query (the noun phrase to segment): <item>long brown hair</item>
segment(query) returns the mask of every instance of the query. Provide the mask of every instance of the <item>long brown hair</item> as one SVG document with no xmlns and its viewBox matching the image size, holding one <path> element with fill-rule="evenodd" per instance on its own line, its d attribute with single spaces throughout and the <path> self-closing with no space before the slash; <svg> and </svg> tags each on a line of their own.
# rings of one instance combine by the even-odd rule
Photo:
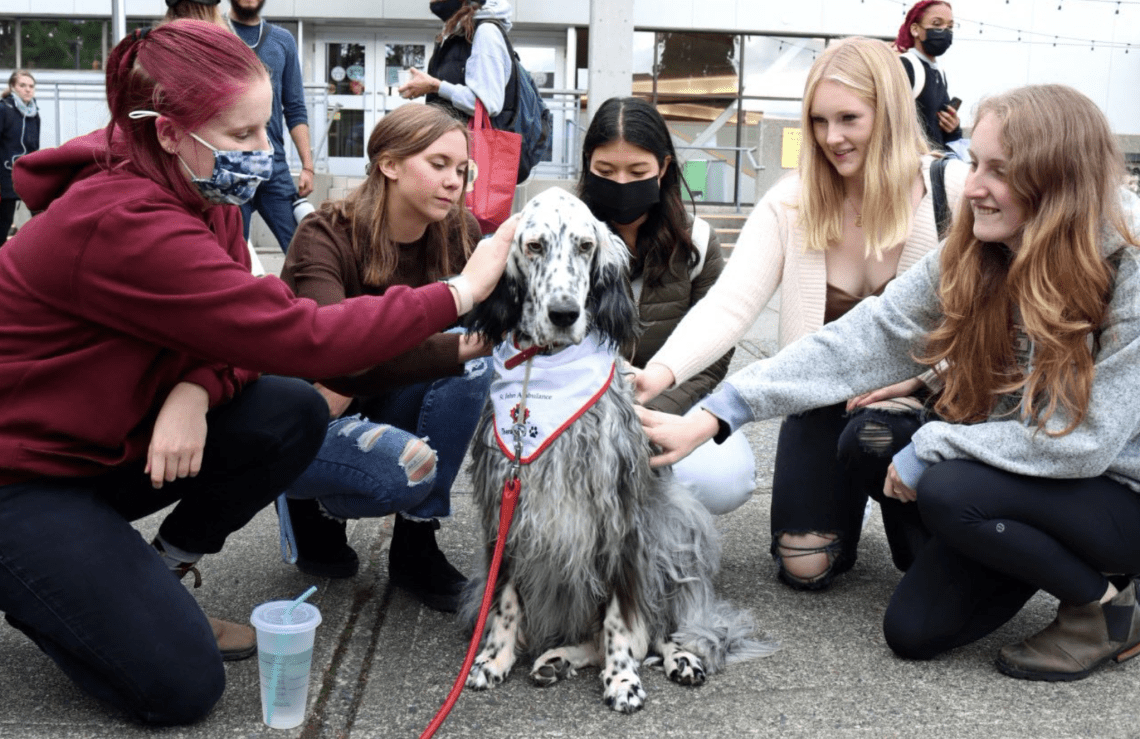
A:
<svg viewBox="0 0 1140 739">
<path fill-rule="evenodd" d="M 383 155 L 397 161 L 419 154 L 443 135 L 451 131 L 467 132 L 465 126 L 442 108 L 432 105 L 408 103 L 385 115 L 374 127 L 367 145 L 368 163 L 366 180 L 342 200 L 325 202 L 320 208 L 350 222 L 352 248 L 363 266 L 362 279 L 367 286 L 385 286 L 395 271 L 399 258 L 399 249 L 390 237 L 387 221 L 388 179 L 381 170 L 379 161 Z M 429 224 L 427 228 L 428 242 L 444 247 L 431 250 L 427 258 L 428 279 L 433 280 L 448 276 L 453 272 L 447 245 L 460 243 L 465 254 L 470 254 L 472 248 L 466 227 L 464 202 L 463 197 L 442 221 Z"/>
<path fill-rule="evenodd" d="M 1099 249 L 1110 225 L 1127 243 L 1137 244 L 1122 216 L 1118 192 L 1123 180 L 1123 158 L 1104 115 L 1090 99 L 1074 89 L 1059 84 L 1022 87 L 982 101 L 975 120 L 996 116 L 1007 156 L 1006 180 L 1027 216 L 1017 249 L 980 241 L 973 235 L 974 215 L 968 200 L 964 199 L 941 257 L 942 275 L 939 290 L 945 318 L 929 336 L 923 363 L 936 364 L 945 360 L 945 387 L 934 409 L 952 423 L 986 419 L 1001 394 L 1022 392 L 1021 418 L 1043 427 L 1060 407 L 1068 424 L 1049 435 L 1062 436 L 1077 427 L 1086 415 L 1095 370 L 1089 343 L 1105 319 L 1114 273 Z M 1011 333 L 1016 315 L 1035 348 L 1028 376 L 1017 364 Z"/>
<path fill-rule="evenodd" d="M 441 43 L 459 30 L 462 32 L 468 43 L 472 42 L 476 26 L 473 15 L 484 6 L 482 0 L 468 0 L 446 21 L 442 31 L 437 37 L 437 42 Z"/>
</svg>

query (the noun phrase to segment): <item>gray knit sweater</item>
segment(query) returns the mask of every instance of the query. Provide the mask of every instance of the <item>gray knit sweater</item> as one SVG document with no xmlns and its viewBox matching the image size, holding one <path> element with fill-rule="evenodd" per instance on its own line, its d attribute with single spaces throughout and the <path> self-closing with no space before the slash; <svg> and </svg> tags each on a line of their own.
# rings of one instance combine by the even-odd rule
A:
<svg viewBox="0 0 1140 739">
<path fill-rule="evenodd" d="M 926 423 L 914 436 L 911 444 L 894 458 L 901 479 L 913 488 L 925 467 L 949 459 L 973 459 L 1009 472 L 1050 478 L 1087 478 L 1106 475 L 1140 492 L 1140 249 L 1130 246 L 1114 231 L 1105 230 L 1100 247 L 1106 258 L 1116 254 L 1119 266 L 1095 361 L 1095 374 L 1087 415 L 1077 428 L 1064 436 L 1052 437 L 1015 415 L 996 416 L 977 424 Z M 775 357 L 757 362 L 728 378 L 719 391 L 699 404 L 735 429 L 744 423 L 823 407 L 914 376 L 926 369 L 911 358 L 941 317 L 938 293 L 941 248 L 892 281 L 880 298 L 866 298 L 845 316 L 783 349 Z M 1140 234 L 1140 199 L 1122 190 L 1125 213 L 1133 234 Z M 1069 421 L 1060 409 L 1045 426 L 1059 432 Z"/>
</svg>

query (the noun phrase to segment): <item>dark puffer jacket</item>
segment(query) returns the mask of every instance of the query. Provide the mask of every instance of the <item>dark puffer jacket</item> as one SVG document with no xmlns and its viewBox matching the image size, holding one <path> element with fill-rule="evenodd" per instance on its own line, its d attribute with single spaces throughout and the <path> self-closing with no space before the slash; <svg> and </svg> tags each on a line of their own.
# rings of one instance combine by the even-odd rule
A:
<svg viewBox="0 0 1140 739">
<path fill-rule="evenodd" d="M 633 365 L 642 369 L 662 346 L 693 305 L 703 298 L 719 276 L 726 264 L 715 232 L 710 231 L 704 264 L 699 274 L 690 281 L 688 267 L 676 270 L 685 276 L 682 280 L 670 275 L 662 286 L 643 286 L 639 300 L 640 317 L 645 327 L 632 359 Z M 699 373 L 677 387 L 664 392 L 645 405 L 649 408 L 675 414 L 684 414 L 700 399 L 711 392 L 725 376 L 734 350 L 729 350 L 726 354 Z"/>
<path fill-rule="evenodd" d="M 26 118 L 17 110 L 11 94 L 0 99 L 0 199 L 17 199 L 18 195 L 13 187 L 12 172 L 13 161 L 21 156 L 39 150 L 40 120 L 39 114 Z"/>
</svg>

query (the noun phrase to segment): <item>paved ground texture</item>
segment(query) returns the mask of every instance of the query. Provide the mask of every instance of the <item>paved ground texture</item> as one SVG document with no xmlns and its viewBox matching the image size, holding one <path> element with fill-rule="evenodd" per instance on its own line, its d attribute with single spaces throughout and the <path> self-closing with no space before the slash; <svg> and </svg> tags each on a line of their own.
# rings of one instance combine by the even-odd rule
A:
<svg viewBox="0 0 1140 739">
<path fill-rule="evenodd" d="M 985 640 L 927 663 L 897 659 L 883 642 L 880 619 L 899 574 L 893 569 L 877 515 L 867 526 L 857 566 L 825 593 L 797 593 L 776 582 L 768 553 L 770 480 L 777 422 L 765 422 L 748 429 L 759 463 L 759 487 L 750 503 L 718 520 L 725 551 L 718 587 L 722 595 L 752 610 L 763 631 L 781 642 L 783 648 L 772 657 L 731 666 L 698 689 L 672 685 L 660 671 L 645 670 L 646 708 L 635 715 L 618 715 L 603 706 L 597 670 L 585 670 L 576 678 L 544 690 L 532 686 L 522 665 L 496 690 L 479 693 L 465 691 L 437 737 L 736 737 L 1140 737 L 1140 663 L 1108 666 L 1078 684 L 1049 684 L 1011 680 L 992 667 L 998 647 L 1036 632 L 1052 619 L 1056 601 L 1040 594 L 1009 624 Z M 278 732 L 261 724 L 256 660 L 226 664 L 228 690 L 212 714 L 198 725 L 159 730 L 132 724 L 80 692 L 21 633 L 0 624 L 0 739 L 94 739 L 148 736 L 195 739 L 222 737 L 378 738 L 419 736 L 447 695 L 466 651 L 466 634 L 454 618 L 428 610 L 388 584 L 385 550 L 391 533 L 389 519 L 354 522 L 350 535 L 364 565 L 357 578 L 331 582 L 303 575 L 279 559 L 275 515 L 268 509 L 231 539 L 225 551 L 202 562 L 204 585 L 194 593 L 207 613 L 244 622 L 259 602 L 295 596 L 314 583 L 320 589 L 312 599 L 325 618 L 317 634 L 307 723 L 296 729 Z M 470 571 L 477 542 L 469 478 L 455 486 L 455 516 L 440 532 L 441 545 L 459 568 Z M 772 349 L 773 316 L 766 315 L 736 355 L 735 368 Z M 141 521 L 140 532 L 149 539 L 162 517 Z"/>
</svg>

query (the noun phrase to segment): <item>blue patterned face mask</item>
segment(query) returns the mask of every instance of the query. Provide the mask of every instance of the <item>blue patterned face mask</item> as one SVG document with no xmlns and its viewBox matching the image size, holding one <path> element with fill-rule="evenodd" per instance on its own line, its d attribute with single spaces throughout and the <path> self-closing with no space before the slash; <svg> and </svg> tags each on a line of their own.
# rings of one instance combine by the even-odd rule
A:
<svg viewBox="0 0 1140 739">
<path fill-rule="evenodd" d="M 261 183 L 270 179 L 273 171 L 273 149 L 248 151 L 217 149 L 192 132 L 188 135 L 214 152 L 215 162 L 212 174 L 209 178 L 197 178 L 183 159 L 179 158 L 183 165 L 191 175 L 191 179 L 207 201 L 217 204 L 242 205 L 250 200 Z"/>
<path fill-rule="evenodd" d="M 190 136 L 214 153 L 215 162 L 210 178 L 199 178 L 178 154 L 179 160 L 190 175 L 191 180 L 205 199 L 213 204 L 243 205 L 252 198 L 260 184 L 270 179 L 273 171 L 273 149 L 248 151 L 217 149 L 191 131 Z M 155 111 L 132 111 L 128 116 L 133 119 L 160 116 Z"/>
</svg>

